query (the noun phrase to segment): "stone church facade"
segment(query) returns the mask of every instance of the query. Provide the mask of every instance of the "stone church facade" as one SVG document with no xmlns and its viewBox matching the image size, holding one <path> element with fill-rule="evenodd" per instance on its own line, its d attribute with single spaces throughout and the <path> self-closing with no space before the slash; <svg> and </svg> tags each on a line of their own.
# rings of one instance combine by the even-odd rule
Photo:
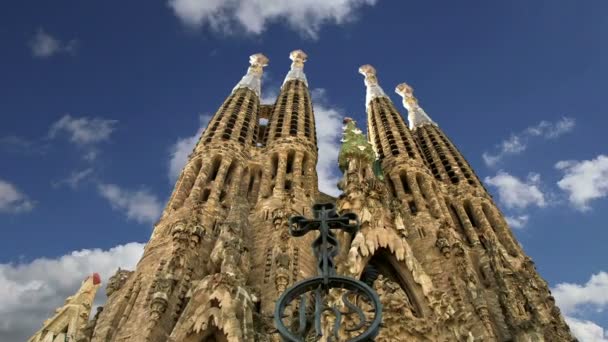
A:
<svg viewBox="0 0 608 342">
<path fill-rule="evenodd" d="M 289 216 L 300 215 L 310 217 L 313 203 L 334 202 L 339 212 L 355 212 L 362 223 L 355 236 L 339 235 L 341 250 L 336 260 L 338 273 L 367 281 L 378 294 L 383 307 L 383 321 L 377 341 L 574 341 L 545 281 L 538 274 L 531 259 L 522 250 L 499 209 L 457 147 L 419 105 L 411 87 L 404 83 L 395 87 L 408 113 L 408 124 L 380 86 L 373 66 L 365 65 L 359 69 L 366 87 L 367 137 L 351 119 L 345 119 L 343 142 L 338 161 L 344 176 L 339 184 L 342 194 L 336 199 L 319 192 L 316 169 L 318 152 L 313 107 L 304 68 L 307 55 L 299 50 L 291 52 L 292 64 L 274 105 L 260 104 L 261 75 L 269 60 L 259 53 L 250 57 L 250 67 L 211 119 L 184 168 L 135 270 L 119 270 L 106 287 L 108 299 L 100 313 L 73 339 L 82 342 L 155 341 L 281 341 L 273 322 L 274 305 L 279 295 L 296 282 L 316 275 L 316 261 L 310 246 L 314 235 L 292 238 L 287 231 Z"/>
</svg>

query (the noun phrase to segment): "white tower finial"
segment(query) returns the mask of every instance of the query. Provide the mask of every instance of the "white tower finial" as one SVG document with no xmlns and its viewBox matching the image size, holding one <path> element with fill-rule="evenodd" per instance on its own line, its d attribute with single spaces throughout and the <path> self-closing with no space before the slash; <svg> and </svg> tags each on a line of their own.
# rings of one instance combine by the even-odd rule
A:
<svg viewBox="0 0 608 342">
<path fill-rule="evenodd" d="M 414 96 L 412 87 L 405 83 L 401 83 L 396 87 L 395 92 L 400 95 L 403 99 L 403 103 L 404 107 L 408 110 L 408 118 L 410 129 L 414 129 L 421 126 L 426 124 L 430 124 L 437 125 L 426 113 L 419 105 L 417 100 Z"/>
<path fill-rule="evenodd" d="M 303 81 L 306 86 L 308 87 L 307 79 L 303 69 L 304 65 L 308 57 L 306 53 L 301 50 L 295 50 L 290 53 L 290 58 L 292 61 L 291 68 L 286 77 L 283 83 L 283 86 L 287 82 L 291 80 L 299 80 Z"/>
<path fill-rule="evenodd" d="M 261 92 L 261 77 L 263 72 L 263 68 L 267 65 L 269 61 L 267 57 L 260 53 L 250 56 L 250 66 L 247 71 L 247 72 L 233 90 L 233 92 L 241 88 L 248 88 L 252 90 L 259 96 Z"/>
<path fill-rule="evenodd" d="M 364 81 L 367 89 L 366 92 L 366 108 L 370 103 L 374 98 L 381 97 L 387 97 L 383 90 L 379 85 L 376 75 L 376 71 L 374 67 L 368 64 L 359 67 L 359 73 L 365 76 L 365 80 Z"/>
</svg>

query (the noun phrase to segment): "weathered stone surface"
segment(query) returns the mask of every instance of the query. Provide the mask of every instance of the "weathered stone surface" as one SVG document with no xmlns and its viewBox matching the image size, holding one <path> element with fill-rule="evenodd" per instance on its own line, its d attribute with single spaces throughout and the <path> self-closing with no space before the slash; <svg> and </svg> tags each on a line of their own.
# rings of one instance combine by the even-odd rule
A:
<svg viewBox="0 0 608 342">
<path fill-rule="evenodd" d="M 367 64 L 359 69 L 366 79 L 368 138 L 351 119 L 345 121 L 344 143 L 338 162 L 344 174 L 339 186 L 343 193 L 337 200 L 318 191 L 316 165 L 318 156 L 313 109 L 304 72 L 305 52 L 293 51 L 292 65 L 274 105 L 260 105 L 259 92 L 262 70 L 269 60 L 259 54 L 252 56 L 251 67 L 213 117 L 179 177 L 173 193 L 135 271 L 118 271 L 107 286 L 108 301 L 92 322 L 82 324 L 81 342 L 140 341 L 281 341 L 272 322 L 275 301 L 284 290 L 296 282 L 316 274 L 316 263 L 310 247 L 314 234 L 295 239 L 288 235 L 287 219 L 293 215 L 311 216 L 311 205 L 316 202 L 335 202 L 340 212 L 355 212 L 361 220 L 361 230 L 354 236 L 338 233 L 341 250 L 336 260 L 339 273 L 363 279 L 376 290 L 384 307 L 382 328 L 376 341 L 574 341 L 545 283 L 515 239 L 504 218 L 466 160 L 434 121 L 420 107 L 411 87 L 403 84 L 396 89 L 403 97 L 411 121 L 409 126 L 379 85 L 375 69 Z M 352 333 L 341 330 L 340 336 L 346 340 Z"/>
</svg>

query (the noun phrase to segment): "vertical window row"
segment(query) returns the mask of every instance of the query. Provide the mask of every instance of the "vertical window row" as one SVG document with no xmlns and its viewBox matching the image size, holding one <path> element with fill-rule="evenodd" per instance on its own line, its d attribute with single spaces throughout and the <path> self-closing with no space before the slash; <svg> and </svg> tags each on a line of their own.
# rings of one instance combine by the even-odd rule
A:
<svg viewBox="0 0 608 342">
<path fill-rule="evenodd" d="M 289 135 L 293 136 L 297 136 L 298 130 L 299 103 L 300 101 L 299 89 L 303 86 L 301 81 L 298 80 L 293 82 L 294 84 L 294 93 L 292 97 L 292 102 L 290 120 L 290 124 Z"/>
<path fill-rule="evenodd" d="M 224 103 L 217 114 L 215 116 L 213 120 L 213 122 L 209 127 L 209 131 L 206 138 L 205 143 L 207 143 L 211 142 L 220 123 L 223 117 L 227 110 L 230 106 L 235 96 L 235 93 L 234 93 L 230 95 L 230 96 Z"/>
<path fill-rule="evenodd" d="M 381 101 L 384 99 L 380 98 L 376 98 L 378 99 L 372 104 L 372 109 L 375 109 L 375 112 L 379 114 L 379 119 L 381 123 L 392 155 L 399 155 L 399 150 L 396 143 L 390 124 L 389 124 L 385 109 Z"/>
<path fill-rule="evenodd" d="M 378 157 L 381 161 L 385 157 L 382 145 L 382 141 L 380 136 L 379 133 L 379 128 L 378 130 L 379 125 L 376 111 L 374 109 L 374 102 L 372 102 L 371 115 L 370 117 L 372 122 L 368 124 L 370 125 L 374 133 L 374 143 L 376 147 L 376 150 L 378 154 Z"/>
<path fill-rule="evenodd" d="M 437 162 L 434 158 L 430 147 L 430 143 L 427 138 L 425 134 L 425 128 L 419 128 L 417 131 L 418 140 L 421 147 L 421 154 L 427 161 L 427 163 L 433 175 L 437 180 L 441 180 L 442 178 L 438 168 L 437 167 Z"/>
<path fill-rule="evenodd" d="M 303 102 L 304 108 L 305 117 L 304 118 L 304 130 L 305 136 L 314 141 L 315 145 L 316 143 L 316 136 L 311 128 L 311 123 L 314 118 L 313 115 L 314 115 L 311 109 L 310 100 L 309 96 L 307 96 L 307 90 L 304 91 L 304 92 L 306 96 Z"/>
<path fill-rule="evenodd" d="M 245 145 L 247 141 L 247 138 L 251 124 L 252 119 L 257 116 L 258 104 L 257 97 L 251 96 L 251 94 L 248 98 L 247 108 L 244 116 L 242 125 L 238 140 L 241 144 Z M 258 130 L 254 128 L 254 142 L 255 140 L 255 136 Z M 257 122 L 254 118 L 254 125 L 257 129 Z"/>
<path fill-rule="evenodd" d="M 228 140 L 231 138 L 233 129 L 237 119 L 242 106 L 245 101 L 251 94 L 251 92 L 245 92 L 245 94 L 240 93 L 243 94 L 237 98 L 236 103 L 229 118 L 228 119 L 225 124 L 225 128 L 221 138 L 224 140 Z"/>
<path fill-rule="evenodd" d="M 432 130 L 427 131 L 431 143 L 432 143 L 433 147 L 437 153 L 444 168 L 452 184 L 458 184 L 460 180 L 458 176 L 448 161 L 446 152 L 439 143 Z"/>
<path fill-rule="evenodd" d="M 394 105 L 388 100 L 386 100 L 389 111 L 400 136 L 403 144 L 409 157 L 412 159 L 416 159 L 416 156 L 414 152 L 413 145 L 411 141 L 406 133 L 407 127 L 406 129 L 402 118 L 394 107 Z"/>
<path fill-rule="evenodd" d="M 278 104 L 278 108 L 276 108 L 273 114 L 273 119 L 276 115 L 276 120 L 274 123 L 275 127 L 274 128 L 274 134 L 273 139 L 281 138 L 282 134 L 283 126 L 286 113 L 289 95 L 291 89 L 293 88 L 294 82 L 287 82 L 285 85 L 285 89 L 282 90 Z"/>
<path fill-rule="evenodd" d="M 468 183 L 475 186 L 477 185 L 473 178 L 472 173 L 471 175 L 472 170 L 470 166 L 467 161 L 460 157 L 463 156 L 444 135 L 435 128 L 438 132 L 437 133 L 438 137 L 443 141 L 447 149 L 451 152 L 452 156 L 457 163 Z"/>
</svg>

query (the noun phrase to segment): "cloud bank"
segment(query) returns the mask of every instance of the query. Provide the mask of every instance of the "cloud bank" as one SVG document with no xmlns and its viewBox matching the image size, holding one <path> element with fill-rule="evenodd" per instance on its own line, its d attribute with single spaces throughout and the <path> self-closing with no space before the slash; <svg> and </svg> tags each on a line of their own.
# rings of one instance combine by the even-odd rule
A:
<svg viewBox="0 0 608 342">
<path fill-rule="evenodd" d="M 264 32 L 270 23 L 284 23 L 304 37 L 316 39 L 322 26 L 326 24 L 333 24 L 340 25 L 353 20 L 356 16 L 357 11 L 364 6 L 373 6 L 377 0 L 300 0 L 296 1 L 266 0 L 169 0 L 168 5 L 179 19 L 186 25 L 193 28 L 208 27 L 215 32 L 231 34 L 242 31 L 248 34 L 258 35 Z"/>
<path fill-rule="evenodd" d="M 133 269 L 143 253 L 144 244 L 136 243 L 129 243 L 106 250 L 96 249 L 84 249 L 56 258 L 38 258 L 29 263 L 17 264 L 0 264 L 0 341 L 25 341 L 39 329 L 46 318 L 50 317 L 55 309 L 62 305 L 65 299 L 77 291 L 81 284 L 82 280 L 92 273 L 97 272 L 101 275 L 103 284 L 96 298 L 96 303 L 105 302 L 105 292 L 103 288 L 107 282 L 108 278 L 113 275 L 118 268 Z"/>
</svg>

